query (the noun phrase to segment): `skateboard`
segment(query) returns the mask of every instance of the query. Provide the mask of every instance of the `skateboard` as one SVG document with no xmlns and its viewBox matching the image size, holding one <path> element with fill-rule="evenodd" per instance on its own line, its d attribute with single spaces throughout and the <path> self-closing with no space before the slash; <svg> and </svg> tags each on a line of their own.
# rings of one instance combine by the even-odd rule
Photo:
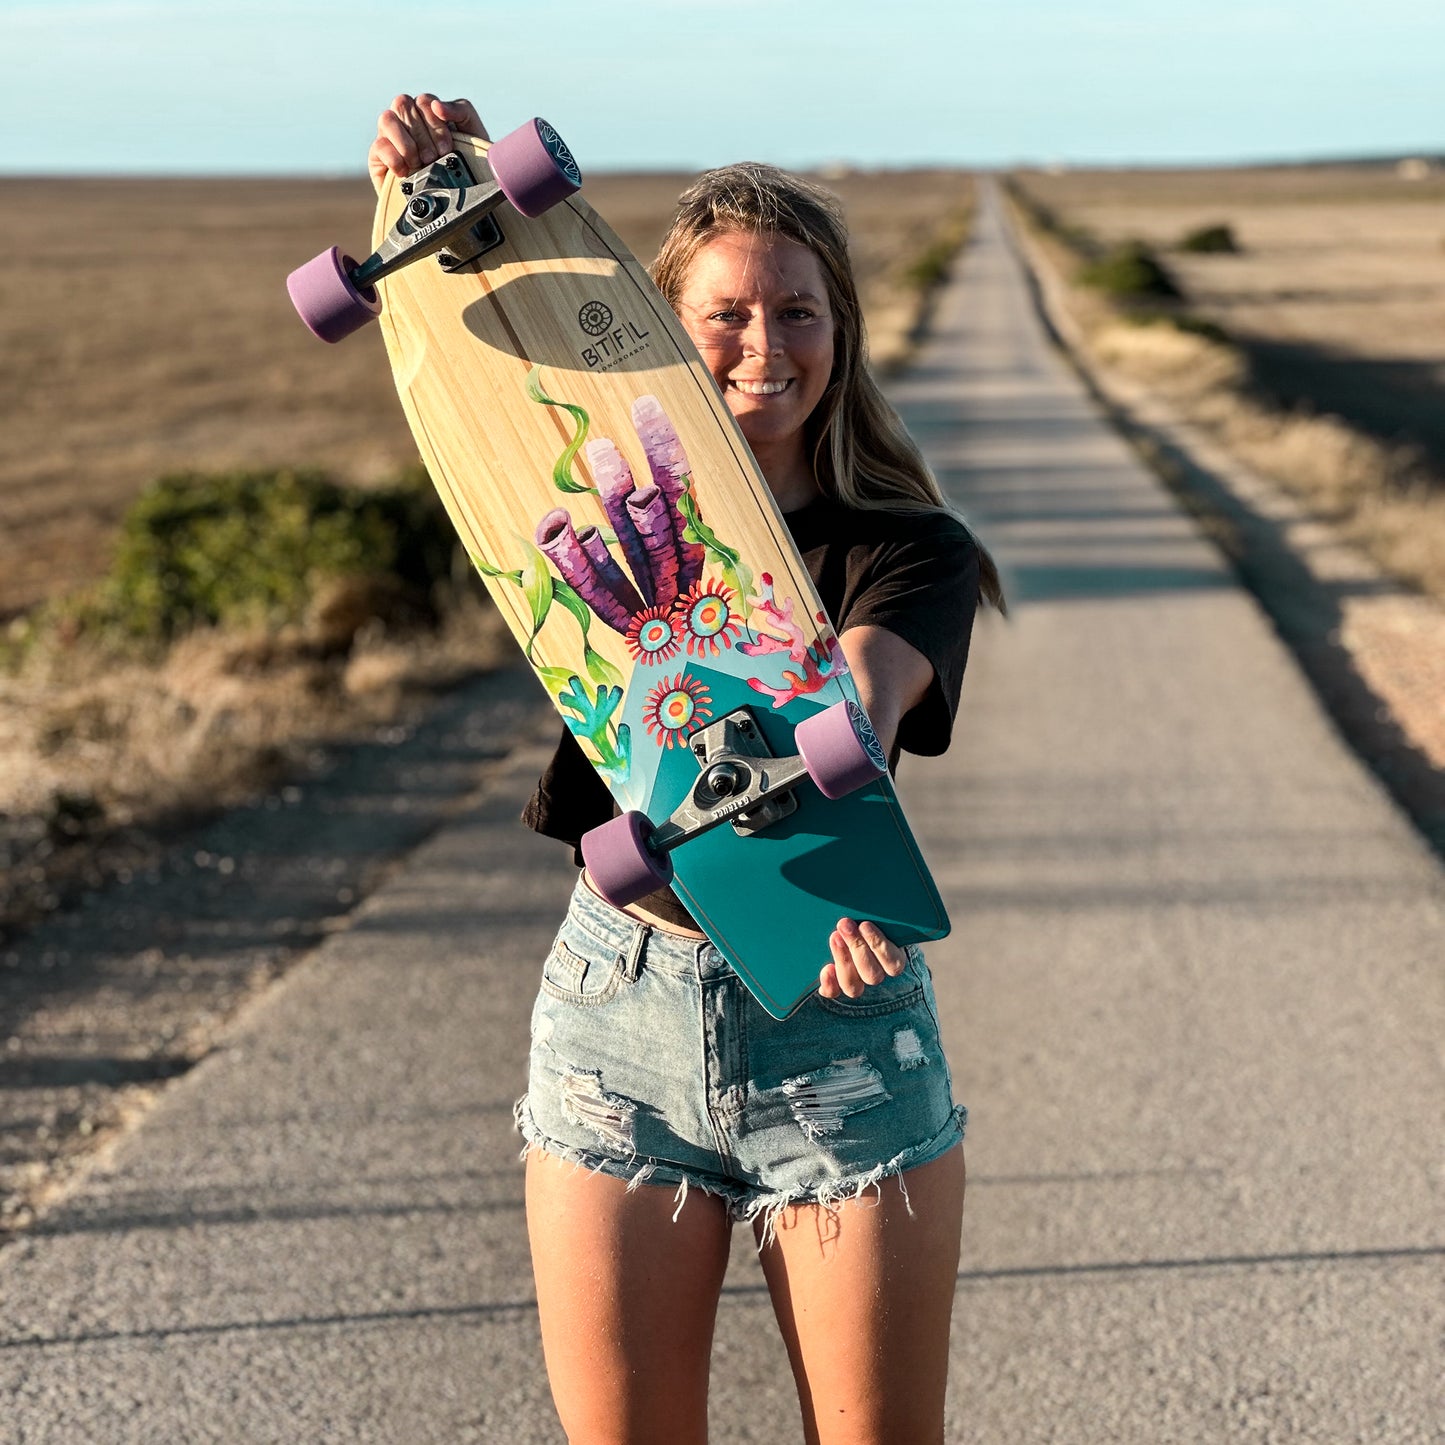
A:
<svg viewBox="0 0 1445 1445">
<path fill-rule="evenodd" d="M 582 197 L 576 160 L 553 128 L 535 119 L 492 144 L 457 135 L 454 152 L 404 180 L 389 176 L 378 200 L 370 255 L 358 263 L 334 247 L 292 273 L 287 286 L 302 320 L 328 342 L 379 319 L 398 392 L 424 461 L 468 553 L 558 713 L 616 799 L 621 815 L 583 837 L 582 850 L 593 885 L 619 907 L 669 884 L 766 1011 L 782 1019 L 815 989 L 830 933 L 842 916 L 873 920 L 899 945 L 945 936 L 949 920 L 901 809 L 834 631 L 758 467 L 704 363 L 644 269 Z"/>
</svg>

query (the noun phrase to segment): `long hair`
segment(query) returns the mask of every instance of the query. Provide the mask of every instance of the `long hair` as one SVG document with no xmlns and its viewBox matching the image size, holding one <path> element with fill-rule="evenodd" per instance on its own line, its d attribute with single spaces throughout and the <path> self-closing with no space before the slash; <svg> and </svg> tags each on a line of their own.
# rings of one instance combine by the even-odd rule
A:
<svg viewBox="0 0 1445 1445">
<path fill-rule="evenodd" d="M 696 253 L 715 237 L 728 232 L 784 237 L 807 247 L 818 259 L 826 282 L 834 326 L 834 362 L 827 388 L 804 427 L 815 476 L 824 494 L 849 507 L 862 510 L 943 512 L 958 518 L 896 412 L 882 394 L 868 367 L 864 317 L 849 254 L 846 224 L 838 198 L 821 187 L 766 164 L 747 162 L 707 171 L 681 194 L 677 211 L 650 271 L 654 281 L 675 310 Z M 980 563 L 980 588 L 983 598 L 1001 612 L 1007 611 L 996 564 L 975 535 Z"/>
</svg>

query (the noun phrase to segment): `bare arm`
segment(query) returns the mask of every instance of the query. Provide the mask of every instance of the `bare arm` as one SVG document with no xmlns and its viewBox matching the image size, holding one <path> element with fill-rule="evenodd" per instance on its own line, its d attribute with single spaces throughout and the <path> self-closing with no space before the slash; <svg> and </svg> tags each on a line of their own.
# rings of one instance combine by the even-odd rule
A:
<svg viewBox="0 0 1445 1445">
<path fill-rule="evenodd" d="M 840 641 L 862 701 L 885 753 L 892 752 L 899 724 L 906 713 L 924 699 L 933 680 L 933 667 L 926 657 L 903 639 L 882 627 L 866 625 L 850 629 L 841 635 Z"/>
<path fill-rule="evenodd" d="M 902 717 L 925 697 L 934 675 L 932 664 L 907 642 L 882 627 L 860 626 L 844 632 L 839 639 L 861 698 L 885 753 L 891 753 Z M 880 983 L 885 976 L 897 976 L 907 963 L 904 951 L 892 942 L 872 923 L 859 924 L 854 919 L 842 919 L 828 940 L 833 960 L 820 971 L 819 993 L 825 998 L 860 997 L 868 984 Z"/>
</svg>

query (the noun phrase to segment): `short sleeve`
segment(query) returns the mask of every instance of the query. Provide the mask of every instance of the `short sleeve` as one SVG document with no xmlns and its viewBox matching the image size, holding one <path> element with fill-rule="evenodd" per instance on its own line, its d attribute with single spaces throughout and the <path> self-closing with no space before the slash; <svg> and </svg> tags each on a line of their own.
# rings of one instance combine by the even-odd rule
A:
<svg viewBox="0 0 1445 1445">
<path fill-rule="evenodd" d="M 931 756 L 943 753 L 948 747 L 957 710 L 979 596 L 980 566 L 978 546 L 964 525 L 946 514 L 933 514 L 921 520 L 910 536 L 884 542 L 870 557 L 839 626 L 842 631 L 861 625 L 880 626 L 905 640 L 931 663 L 935 675 L 926 696 L 899 722 L 898 747 L 918 755 Z"/>
</svg>

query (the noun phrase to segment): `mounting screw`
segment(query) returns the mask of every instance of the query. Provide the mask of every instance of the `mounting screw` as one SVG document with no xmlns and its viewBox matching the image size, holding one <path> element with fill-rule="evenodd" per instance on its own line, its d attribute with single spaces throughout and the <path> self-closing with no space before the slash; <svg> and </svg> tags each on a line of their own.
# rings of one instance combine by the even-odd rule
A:
<svg viewBox="0 0 1445 1445">
<path fill-rule="evenodd" d="M 412 182 L 408 181 L 401 181 L 401 190 L 404 196 L 408 196 L 412 195 L 414 187 Z"/>
</svg>

